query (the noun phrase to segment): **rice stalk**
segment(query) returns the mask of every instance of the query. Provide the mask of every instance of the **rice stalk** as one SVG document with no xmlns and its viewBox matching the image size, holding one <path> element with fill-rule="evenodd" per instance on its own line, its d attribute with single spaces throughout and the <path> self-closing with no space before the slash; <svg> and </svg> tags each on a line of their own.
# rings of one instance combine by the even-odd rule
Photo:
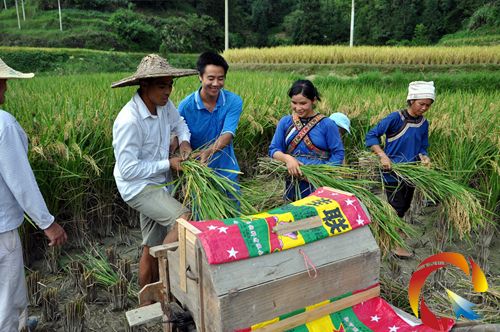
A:
<svg viewBox="0 0 500 332">
<path fill-rule="evenodd" d="M 39 271 L 32 271 L 26 278 L 28 293 L 28 298 L 31 306 L 37 306 L 39 305 L 41 301 L 41 297 L 42 293 L 41 294 L 40 279 L 40 275 Z"/>
<path fill-rule="evenodd" d="M 42 317 L 45 322 L 49 322 L 57 320 L 58 316 L 58 299 L 59 289 L 51 287 L 45 290 L 42 294 Z"/>
<path fill-rule="evenodd" d="M 183 205 L 189 207 L 192 213 L 193 218 L 201 220 L 208 220 L 228 218 L 237 216 L 241 214 L 250 214 L 256 212 L 253 206 L 245 200 L 235 187 L 237 184 L 230 180 L 217 174 L 215 170 L 208 167 L 197 160 L 191 159 L 182 162 L 182 171 L 174 182 L 173 194 L 180 192 Z"/>
<path fill-rule="evenodd" d="M 64 307 L 64 330 L 70 332 L 80 332 L 84 331 L 85 313 L 85 301 L 84 297 L 78 297 L 78 298 L 68 303 Z"/>
<path fill-rule="evenodd" d="M 366 207 L 370 215 L 372 222 L 370 226 L 383 252 L 388 252 L 394 245 L 406 246 L 398 231 L 400 230 L 407 235 L 414 235 L 413 228 L 400 219 L 389 204 L 370 191 L 369 188 L 378 183 L 371 180 L 364 179 L 359 177 L 360 171 L 351 167 L 339 166 L 332 166 L 331 165 L 301 165 L 300 168 L 304 177 L 316 188 L 323 186 L 331 187 L 354 194 Z M 265 158 L 259 159 L 259 167 L 263 173 L 281 178 L 283 182 L 288 175 L 288 171 L 284 163 L 273 159 Z M 292 179 L 298 181 L 301 179 Z"/>
<path fill-rule="evenodd" d="M 111 302 L 112 306 L 112 310 L 121 310 L 125 309 L 127 305 L 128 296 L 129 283 L 126 279 L 122 279 L 120 280 L 119 280 L 114 284 L 110 287 L 112 296 L 112 300 Z"/>
<path fill-rule="evenodd" d="M 115 267 L 106 259 L 104 254 L 97 249 L 88 250 L 78 257 L 84 264 L 87 273 L 92 275 L 94 279 L 96 284 L 104 288 L 108 289 L 112 286 L 116 284 L 121 278 Z M 137 296 L 138 290 L 134 284 L 130 283 L 128 290 L 128 296 L 134 298 Z"/>
<path fill-rule="evenodd" d="M 419 189 L 425 198 L 435 203 L 440 202 L 443 215 L 449 222 L 452 230 L 458 233 L 459 239 L 470 238 L 471 230 L 476 230 L 487 222 L 485 214 L 491 214 L 482 208 L 480 199 L 481 193 L 454 180 L 445 173 L 435 169 L 424 167 L 419 163 L 392 163 L 392 171 L 401 179 L 412 184 Z"/>
</svg>

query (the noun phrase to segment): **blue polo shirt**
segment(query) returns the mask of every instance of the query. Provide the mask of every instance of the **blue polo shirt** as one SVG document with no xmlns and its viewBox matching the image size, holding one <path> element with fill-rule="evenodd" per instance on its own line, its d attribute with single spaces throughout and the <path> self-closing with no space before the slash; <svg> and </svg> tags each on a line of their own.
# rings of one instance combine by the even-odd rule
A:
<svg viewBox="0 0 500 332">
<path fill-rule="evenodd" d="M 234 138 L 242 110 L 243 102 L 240 96 L 226 90 L 221 89 L 214 109 L 211 113 L 204 105 L 200 95 L 200 88 L 186 97 L 179 105 L 178 109 L 181 115 L 185 120 L 191 133 L 191 138 L 190 142 L 193 149 L 197 149 L 205 145 L 207 146 L 215 142 L 222 134 L 231 133 Z M 236 182 L 238 181 L 238 174 L 223 171 L 219 169 L 226 169 L 240 172 L 240 169 L 234 152 L 233 141 L 223 149 L 215 153 L 209 161 L 209 167 L 215 169 L 218 174 L 226 177 Z"/>
</svg>

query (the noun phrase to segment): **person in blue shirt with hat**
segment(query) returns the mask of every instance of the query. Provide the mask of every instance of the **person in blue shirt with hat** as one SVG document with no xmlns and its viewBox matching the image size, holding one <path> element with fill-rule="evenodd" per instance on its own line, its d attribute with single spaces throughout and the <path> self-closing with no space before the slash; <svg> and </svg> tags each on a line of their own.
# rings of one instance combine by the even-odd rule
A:
<svg viewBox="0 0 500 332">
<path fill-rule="evenodd" d="M 229 66 L 222 56 L 213 52 L 203 52 L 197 60 L 197 68 L 199 72 L 200 88 L 189 95 L 180 103 L 178 109 L 181 115 L 185 120 L 191 133 L 191 145 L 193 149 L 201 149 L 198 156 L 203 164 L 208 162 L 208 166 L 215 170 L 217 174 L 234 182 L 234 186 L 239 190 L 238 177 L 240 170 L 234 151 L 233 141 L 242 111 L 243 103 L 242 98 L 236 94 L 224 89 L 225 80 Z"/>
<path fill-rule="evenodd" d="M 382 167 L 385 171 L 384 175 L 385 189 L 389 204 L 394 208 L 398 216 L 402 218 L 410 207 L 415 188 L 410 184 L 398 178 L 390 171 L 392 163 L 400 163 L 421 161 L 425 165 L 430 165 L 430 160 L 427 154 L 429 122 L 423 116 L 431 107 L 435 99 L 435 91 L 434 82 L 414 81 L 409 84 L 407 99 L 407 108 L 392 113 L 383 119 L 366 134 L 366 146 L 371 148 L 374 153 L 379 156 Z M 412 257 L 411 253 L 402 248 L 397 248 L 394 253 L 400 257 Z M 385 149 L 380 148 L 381 142 L 380 138 L 385 135 Z"/>
</svg>

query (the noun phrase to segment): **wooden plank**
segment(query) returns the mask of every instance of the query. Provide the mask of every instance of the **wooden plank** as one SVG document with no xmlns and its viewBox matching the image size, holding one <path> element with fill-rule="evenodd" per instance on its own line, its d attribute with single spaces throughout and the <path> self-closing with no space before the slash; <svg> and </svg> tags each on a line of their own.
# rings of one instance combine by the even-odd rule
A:
<svg viewBox="0 0 500 332">
<path fill-rule="evenodd" d="M 168 251 L 176 250 L 179 244 L 178 242 L 172 242 L 174 243 L 164 244 L 152 247 L 149 250 L 150 255 L 157 258 L 162 257 L 166 257 Z"/>
<path fill-rule="evenodd" d="M 362 254 L 375 251 L 379 253 L 379 249 L 368 227 L 362 227 L 340 235 L 327 238 L 288 250 L 224 264 L 212 265 L 207 266 L 217 295 L 222 296 L 229 293 L 247 288 L 300 273 L 305 271 L 304 257 L 298 253 L 299 248 L 303 250 L 314 264 L 319 267 L 329 264 L 335 261 L 343 261 Z"/>
<path fill-rule="evenodd" d="M 315 279 L 311 279 L 306 271 L 261 284 L 257 284 L 253 287 L 241 290 L 236 289 L 232 292 L 219 298 L 219 307 L 221 319 L 223 326 L 219 331 L 231 331 L 244 328 L 291 312 L 356 290 L 367 288 L 379 282 L 379 252 L 372 252 L 317 267 L 319 273 Z"/>
<path fill-rule="evenodd" d="M 198 281 L 199 289 L 198 287 L 199 305 L 199 331 L 206 331 L 205 326 L 205 307 L 204 294 L 203 275 L 202 271 L 203 259 L 202 249 L 198 246 L 196 253 L 196 263 L 198 275 L 199 280 Z"/>
<path fill-rule="evenodd" d="M 255 330 L 259 332 L 284 331 L 292 328 L 315 320 L 333 313 L 355 305 L 363 301 L 379 296 L 380 292 L 380 287 L 378 286 L 352 295 L 334 302 L 329 303 L 323 306 L 302 313 L 277 322 Z"/>
<path fill-rule="evenodd" d="M 139 292 L 138 296 L 139 298 L 139 305 L 143 304 L 143 303 L 151 301 L 156 302 L 161 302 L 163 299 L 163 287 L 164 287 L 162 282 L 160 279 L 160 281 L 153 283 L 145 285 Z"/>
<path fill-rule="evenodd" d="M 282 223 L 272 228 L 272 232 L 277 234 L 282 235 L 302 230 L 310 229 L 322 226 L 322 222 L 321 217 L 317 216 L 306 218 L 287 223 Z"/>
<path fill-rule="evenodd" d="M 186 282 L 186 229 L 183 224 L 179 223 L 178 227 L 179 237 L 179 269 L 178 273 L 179 275 L 180 289 L 184 291 L 185 292 L 187 291 Z"/>
<path fill-rule="evenodd" d="M 192 233 L 196 235 L 197 234 L 201 233 L 201 231 L 194 226 L 189 222 L 186 220 L 182 218 L 177 219 L 178 226 L 183 226 L 184 228 L 189 230 Z"/>
<path fill-rule="evenodd" d="M 130 327 L 142 325 L 151 322 L 161 321 L 163 313 L 160 303 L 154 303 L 154 304 L 142 307 L 128 311 L 126 313 L 127 320 Z"/>
<path fill-rule="evenodd" d="M 351 196 L 355 196 L 355 195 L 349 192 L 343 191 L 335 188 L 329 187 L 323 187 L 323 189 L 333 192 L 346 195 Z"/>
</svg>

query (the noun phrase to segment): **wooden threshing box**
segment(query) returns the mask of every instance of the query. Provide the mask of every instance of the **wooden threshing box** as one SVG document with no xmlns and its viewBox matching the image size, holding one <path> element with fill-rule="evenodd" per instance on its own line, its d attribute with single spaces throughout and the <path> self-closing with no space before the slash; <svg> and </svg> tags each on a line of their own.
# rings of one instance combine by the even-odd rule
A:
<svg viewBox="0 0 500 332">
<path fill-rule="evenodd" d="M 148 308 L 144 307 L 128 312 L 127 317 L 131 326 L 148 322 L 163 315 L 164 332 L 172 329 L 169 318 L 172 314 L 169 303 L 178 301 L 185 309 L 191 311 L 198 332 L 222 332 L 246 329 L 263 322 L 269 322 L 266 326 L 261 325 L 257 331 L 283 331 L 317 319 L 379 295 L 380 251 L 364 218 L 369 219 L 366 209 L 353 195 L 330 188 L 319 188 L 316 192 L 300 201 L 250 217 L 250 223 L 245 219 L 232 220 L 227 224 L 221 221 L 193 223 L 178 219 L 179 237 L 178 243 L 150 248 L 150 254 L 159 259 L 160 281 L 146 286 L 140 292 L 140 304 L 152 300 L 158 302 Z M 232 237 L 223 237 L 222 231 L 231 233 L 230 222 L 236 223 L 232 229 L 244 235 L 243 230 L 252 230 L 245 237 L 247 247 L 238 247 L 241 252 L 236 260 Z M 254 238 L 257 227 L 261 224 L 267 235 L 260 240 Z M 252 248 L 254 254 L 245 256 L 243 248 Z M 266 253 L 260 250 L 264 244 L 269 244 Z M 217 233 L 214 222 L 222 223 Z M 299 310 L 303 311 L 292 316 L 286 315 Z M 323 305 L 302 310 L 319 303 Z M 287 318 L 274 319 L 284 314 Z M 227 261 L 232 259 L 230 263 L 214 264 Z"/>
<path fill-rule="evenodd" d="M 171 294 L 192 312 L 198 331 L 232 331 L 249 327 L 253 325 L 347 293 L 367 288 L 379 282 L 380 253 L 369 227 L 362 227 L 338 236 L 329 237 L 303 246 L 271 254 L 223 264 L 208 265 L 204 252 L 195 235 L 197 230 L 185 221 L 180 221 L 180 234 L 179 249 L 168 252 L 168 266 Z M 378 296 L 378 287 L 364 293 L 364 298 Z M 343 307 L 349 307 L 361 301 L 362 297 L 350 301 Z M 308 321 L 322 316 L 315 317 L 306 314 Z M 282 328 L 275 325 L 267 330 L 276 330 Z M 322 315 L 330 313 L 324 311 Z"/>
</svg>

